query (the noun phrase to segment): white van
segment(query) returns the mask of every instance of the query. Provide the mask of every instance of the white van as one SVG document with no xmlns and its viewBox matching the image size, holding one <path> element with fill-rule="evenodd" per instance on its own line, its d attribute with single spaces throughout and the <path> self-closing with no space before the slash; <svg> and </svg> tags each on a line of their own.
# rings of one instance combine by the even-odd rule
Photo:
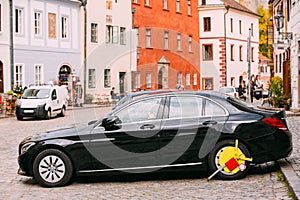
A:
<svg viewBox="0 0 300 200">
<path fill-rule="evenodd" d="M 27 89 L 26 89 L 21 98 L 17 101 L 16 106 L 16 115 L 18 120 L 22 120 L 24 116 L 25 117 L 38 117 L 48 119 L 57 114 L 60 114 L 61 116 L 65 116 L 65 112 L 67 108 L 68 92 L 66 86 L 60 86 L 46 85 L 44 86 L 31 86 Z"/>
</svg>

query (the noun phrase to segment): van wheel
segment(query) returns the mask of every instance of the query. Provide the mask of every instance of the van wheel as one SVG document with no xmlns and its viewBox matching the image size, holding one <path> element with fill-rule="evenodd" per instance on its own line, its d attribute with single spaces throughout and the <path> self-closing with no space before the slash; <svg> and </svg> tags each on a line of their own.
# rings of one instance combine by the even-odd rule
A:
<svg viewBox="0 0 300 200">
<path fill-rule="evenodd" d="M 47 112 L 46 110 L 45 119 L 47 119 L 47 120 L 51 118 L 51 111 L 50 108 Z"/>
<path fill-rule="evenodd" d="M 66 107 L 62 107 L 61 110 L 60 116 L 63 117 L 65 116 L 66 109 L 64 108 Z"/>
</svg>

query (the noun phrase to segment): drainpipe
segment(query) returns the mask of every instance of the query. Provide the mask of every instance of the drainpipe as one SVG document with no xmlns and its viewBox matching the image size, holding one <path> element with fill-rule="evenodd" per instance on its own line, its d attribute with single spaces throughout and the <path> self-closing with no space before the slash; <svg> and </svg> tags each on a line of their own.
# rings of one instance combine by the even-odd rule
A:
<svg viewBox="0 0 300 200">
<path fill-rule="evenodd" d="M 11 89 L 13 89 L 14 81 L 14 54 L 13 37 L 13 0 L 9 0 L 9 18 L 10 30 L 10 34 L 9 32 L 10 36 L 10 77 Z"/>
<path fill-rule="evenodd" d="M 227 41 L 226 28 L 226 15 L 227 15 L 229 10 L 229 6 L 225 6 L 226 10 L 226 12 L 224 14 L 224 35 L 225 51 L 225 86 L 227 86 L 227 44 L 226 39 Z"/>
</svg>

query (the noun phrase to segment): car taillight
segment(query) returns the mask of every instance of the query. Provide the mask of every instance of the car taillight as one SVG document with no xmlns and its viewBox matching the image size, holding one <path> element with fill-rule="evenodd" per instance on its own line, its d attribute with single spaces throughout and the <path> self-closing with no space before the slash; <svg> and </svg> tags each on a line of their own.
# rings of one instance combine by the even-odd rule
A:
<svg viewBox="0 0 300 200">
<path fill-rule="evenodd" d="M 276 118 L 266 118 L 261 121 L 275 128 L 285 131 L 287 131 L 287 128 L 285 124 L 280 119 Z"/>
</svg>

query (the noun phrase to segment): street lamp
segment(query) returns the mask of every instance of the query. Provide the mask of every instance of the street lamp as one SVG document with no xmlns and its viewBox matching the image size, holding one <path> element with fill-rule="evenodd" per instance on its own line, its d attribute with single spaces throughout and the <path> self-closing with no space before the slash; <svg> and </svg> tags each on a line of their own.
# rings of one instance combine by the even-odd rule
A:
<svg viewBox="0 0 300 200">
<path fill-rule="evenodd" d="M 281 32 L 280 30 L 283 28 L 284 24 L 284 17 L 281 10 L 279 10 L 278 9 L 277 14 L 278 15 L 274 16 L 275 22 L 276 28 L 277 26 L 277 30 L 280 36 L 281 35 L 282 35 L 284 39 L 292 40 L 292 36 L 293 37 L 291 32 Z"/>
<path fill-rule="evenodd" d="M 86 7 L 87 3 L 87 0 L 81 0 L 82 5 L 84 10 L 84 78 L 83 83 L 84 87 L 83 92 L 84 103 L 86 103 L 86 84 L 87 86 L 86 79 L 86 68 L 87 68 L 86 64 L 87 48 L 87 11 Z"/>
</svg>

